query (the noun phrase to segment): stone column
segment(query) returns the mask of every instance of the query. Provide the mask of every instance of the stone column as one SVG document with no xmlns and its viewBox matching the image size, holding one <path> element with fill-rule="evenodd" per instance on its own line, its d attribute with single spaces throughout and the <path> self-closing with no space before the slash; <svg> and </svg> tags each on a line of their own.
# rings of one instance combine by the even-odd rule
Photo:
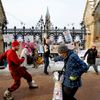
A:
<svg viewBox="0 0 100 100">
<path fill-rule="evenodd" d="M 2 28 L 0 26 L 0 54 L 3 53 L 4 50 L 3 45 L 3 37 L 2 32 Z"/>
</svg>

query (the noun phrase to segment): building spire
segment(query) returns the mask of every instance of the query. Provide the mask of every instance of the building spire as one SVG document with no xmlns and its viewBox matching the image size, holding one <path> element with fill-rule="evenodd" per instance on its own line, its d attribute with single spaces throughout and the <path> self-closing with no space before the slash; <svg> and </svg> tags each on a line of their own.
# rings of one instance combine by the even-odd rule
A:
<svg viewBox="0 0 100 100">
<path fill-rule="evenodd" d="M 47 6 L 47 10 L 45 18 L 45 29 L 48 30 L 50 29 L 51 24 L 49 11 L 48 7 Z"/>
<path fill-rule="evenodd" d="M 45 17 L 45 22 L 44 22 L 42 14 L 37 24 L 36 25 L 36 29 L 41 29 L 41 25 L 43 30 L 44 27 L 44 30 L 49 31 L 47 30 L 53 29 L 53 26 L 50 19 L 50 15 L 48 7 L 47 8 L 47 9 Z"/>
<path fill-rule="evenodd" d="M 46 18 L 46 19 L 50 19 L 50 15 L 48 7 L 47 6 Z"/>
<path fill-rule="evenodd" d="M 39 20 L 36 25 L 36 29 L 41 29 L 41 26 L 43 29 L 44 25 L 44 22 L 42 14 Z"/>
</svg>

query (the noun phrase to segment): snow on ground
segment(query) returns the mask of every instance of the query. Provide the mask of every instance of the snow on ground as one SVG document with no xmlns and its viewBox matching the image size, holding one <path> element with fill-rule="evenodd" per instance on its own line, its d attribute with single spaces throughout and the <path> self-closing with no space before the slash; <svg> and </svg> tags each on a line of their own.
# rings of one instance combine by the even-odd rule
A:
<svg viewBox="0 0 100 100">
<path fill-rule="evenodd" d="M 56 62 L 50 60 L 49 69 L 48 70 L 52 72 L 58 70 L 62 70 L 62 69 L 64 65 L 64 63 L 62 61 Z M 97 58 L 96 62 L 97 60 L 97 62 L 99 73 L 100 71 L 100 58 Z M 84 54 L 86 50 L 83 50 L 85 51 L 81 51 L 79 54 L 79 57 L 83 57 Z M 44 65 L 40 65 L 39 68 L 34 71 L 38 70 L 37 71 L 37 73 L 40 69 L 40 71 L 43 70 L 44 66 L 43 68 Z M 4 72 L 8 72 L 8 67 L 2 70 L 0 70 L 0 73 Z M 94 72 L 94 71 L 93 67 L 90 67 L 89 70 L 90 71 Z M 28 67 L 31 72 L 32 65 L 31 66 L 27 66 L 27 69 Z M 86 60 L 85 61 L 86 63 Z"/>
</svg>

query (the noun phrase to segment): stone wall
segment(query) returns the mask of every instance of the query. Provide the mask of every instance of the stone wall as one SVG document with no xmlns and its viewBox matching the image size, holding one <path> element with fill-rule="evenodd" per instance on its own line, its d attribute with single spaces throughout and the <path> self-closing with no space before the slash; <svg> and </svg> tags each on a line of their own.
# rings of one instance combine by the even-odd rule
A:
<svg viewBox="0 0 100 100">
<path fill-rule="evenodd" d="M 0 32 L 0 54 L 3 53 L 4 48 L 3 47 L 3 39 L 2 32 Z"/>
</svg>

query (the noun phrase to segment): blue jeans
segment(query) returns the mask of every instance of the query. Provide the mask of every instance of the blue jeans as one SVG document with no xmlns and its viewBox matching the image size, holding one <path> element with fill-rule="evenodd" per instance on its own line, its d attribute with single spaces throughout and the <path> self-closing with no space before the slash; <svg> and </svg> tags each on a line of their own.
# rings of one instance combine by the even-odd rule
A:
<svg viewBox="0 0 100 100">
<path fill-rule="evenodd" d="M 44 72 L 48 72 L 47 71 L 49 64 L 49 57 L 44 57 Z"/>
</svg>

